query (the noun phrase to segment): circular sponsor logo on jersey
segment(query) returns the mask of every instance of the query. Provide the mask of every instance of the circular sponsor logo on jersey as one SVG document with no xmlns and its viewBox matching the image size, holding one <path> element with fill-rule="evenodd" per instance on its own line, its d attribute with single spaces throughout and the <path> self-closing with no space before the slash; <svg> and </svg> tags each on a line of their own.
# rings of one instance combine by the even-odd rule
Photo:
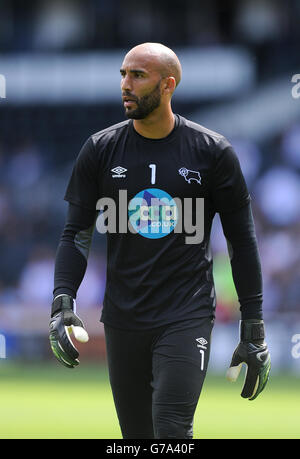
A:
<svg viewBox="0 0 300 459">
<path fill-rule="evenodd" d="M 144 237 L 152 239 L 161 238 L 171 233 L 174 229 L 178 220 L 178 209 L 175 201 L 170 195 L 161 189 L 154 188 L 150 188 L 141 191 L 130 201 L 128 206 L 129 216 L 129 220 L 134 230 L 139 234 Z"/>
</svg>

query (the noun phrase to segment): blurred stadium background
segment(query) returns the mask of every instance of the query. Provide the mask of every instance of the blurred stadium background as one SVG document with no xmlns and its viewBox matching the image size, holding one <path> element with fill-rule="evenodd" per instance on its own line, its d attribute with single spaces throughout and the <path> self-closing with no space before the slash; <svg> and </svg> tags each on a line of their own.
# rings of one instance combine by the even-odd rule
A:
<svg viewBox="0 0 300 459">
<path fill-rule="evenodd" d="M 113 429 L 101 432 L 109 438 L 120 435 L 107 382 L 103 330 L 99 320 L 105 285 L 105 237 L 95 232 L 87 273 L 78 293 L 78 310 L 90 334 L 90 343 L 80 347 L 82 366 L 70 375 L 53 363 L 48 341 L 49 310 L 52 299 L 54 256 L 64 222 L 67 205 L 62 199 L 72 166 L 82 144 L 90 134 L 124 119 L 119 86 L 119 69 L 124 55 L 132 46 L 145 41 L 161 42 L 174 49 L 183 64 L 183 79 L 173 98 L 174 111 L 226 136 L 235 147 L 251 194 L 264 278 L 264 313 L 272 362 L 272 381 L 264 396 L 270 415 L 263 425 L 265 436 L 300 436 L 296 418 L 300 370 L 300 167 L 300 99 L 292 78 L 300 72 L 300 1 L 252 0 L 222 2 L 218 0 L 155 1 L 145 0 L 69 0 L 35 1 L 2 0 L 0 8 L 0 74 L 5 76 L 6 94 L 0 91 L 0 311 L 0 396 L 3 413 L 0 422 L 0 438 L 38 435 L 20 409 L 33 404 L 24 395 L 33 386 L 33 398 L 39 393 L 49 399 L 61 385 L 77 388 L 85 379 L 87 388 L 96 397 L 95 381 L 103 384 L 104 409 L 99 399 L 94 402 L 95 423 L 86 424 L 86 434 L 73 427 L 72 434 L 102 436 L 96 429 L 97 413 L 105 423 L 111 412 Z M 207 387 L 208 395 L 203 395 L 206 427 L 208 416 L 205 406 L 218 409 L 222 423 L 219 429 L 211 422 L 211 431 L 201 430 L 198 435 L 256 436 L 259 429 L 241 430 L 241 418 L 255 425 L 255 411 L 240 404 L 237 387 L 223 389 L 217 381 L 223 377 L 238 339 L 239 307 L 232 279 L 226 244 L 217 216 L 211 233 L 217 298 L 217 314 Z M 39 435 L 62 435 L 57 420 Z M 39 413 L 33 410 L 32 419 L 45 419 L 47 410 L 38 399 Z M 224 402 L 230 408 L 235 424 L 230 423 Z M 74 403 L 78 394 L 74 392 L 74 401 L 70 395 L 60 403 Z M 288 392 L 295 397 L 289 401 L 283 397 Z M 85 400 L 86 414 L 92 401 Z M 203 415 L 199 406 L 199 422 Z"/>
</svg>

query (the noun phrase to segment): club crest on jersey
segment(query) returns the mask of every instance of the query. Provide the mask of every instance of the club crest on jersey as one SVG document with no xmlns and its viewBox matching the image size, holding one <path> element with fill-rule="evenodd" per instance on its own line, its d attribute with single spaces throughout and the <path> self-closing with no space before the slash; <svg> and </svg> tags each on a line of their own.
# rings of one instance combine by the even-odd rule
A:
<svg viewBox="0 0 300 459">
<path fill-rule="evenodd" d="M 186 181 L 190 184 L 191 184 L 191 181 L 194 181 L 201 185 L 201 177 L 200 172 L 196 171 L 190 170 L 184 167 L 183 167 L 178 170 L 178 171 L 181 176 L 183 176 Z"/>
<path fill-rule="evenodd" d="M 112 169 L 111 170 L 112 173 L 113 171 L 112 178 L 125 178 L 126 176 L 125 172 L 127 172 L 127 169 L 123 167 L 119 166 L 118 166 Z"/>
</svg>

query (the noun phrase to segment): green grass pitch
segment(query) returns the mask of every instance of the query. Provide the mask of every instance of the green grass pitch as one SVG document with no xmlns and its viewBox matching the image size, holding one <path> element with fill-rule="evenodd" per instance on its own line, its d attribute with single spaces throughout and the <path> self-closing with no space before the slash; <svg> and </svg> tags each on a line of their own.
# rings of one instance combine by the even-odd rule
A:
<svg viewBox="0 0 300 459">
<path fill-rule="evenodd" d="M 0 360 L 0 439 L 7 439 L 120 439 L 121 437 L 108 380 L 106 365 L 94 365 L 82 363 L 76 369 L 68 370 L 57 363 L 34 365 L 30 363 L 14 364 Z M 299 409 L 300 405 L 300 380 L 295 376 L 272 375 L 264 392 L 255 400 L 251 402 L 240 397 L 243 374 L 235 384 L 227 382 L 224 376 L 218 376 L 208 373 L 195 415 L 194 432 L 194 439 L 233 439 L 246 438 L 257 439 L 261 438 L 270 439 L 300 439 Z"/>
</svg>

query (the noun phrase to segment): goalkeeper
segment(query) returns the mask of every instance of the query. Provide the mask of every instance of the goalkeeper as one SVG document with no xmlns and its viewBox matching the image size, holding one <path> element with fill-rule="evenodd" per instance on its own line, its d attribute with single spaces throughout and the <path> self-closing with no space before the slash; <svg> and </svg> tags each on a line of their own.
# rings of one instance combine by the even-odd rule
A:
<svg viewBox="0 0 300 459">
<path fill-rule="evenodd" d="M 121 67 L 121 87 L 123 104 L 127 120 L 91 135 L 82 148 L 74 166 L 65 196 L 69 204 L 66 223 L 56 255 L 54 289 L 50 326 L 50 341 L 54 354 L 63 365 L 74 369 L 80 362 L 72 334 L 79 340 L 87 342 L 88 336 L 76 310 L 76 295 L 86 270 L 89 251 L 97 217 L 98 200 L 104 197 L 115 203 L 114 214 L 117 224 L 107 228 L 107 271 L 106 288 L 101 318 L 104 325 L 110 382 L 123 438 L 192 438 L 194 415 L 208 367 L 216 302 L 210 246 L 210 235 L 214 214 L 219 213 L 229 252 L 232 273 L 240 305 L 240 341 L 235 349 L 227 376 L 230 381 L 235 381 L 244 362 L 248 367 L 241 396 L 253 401 L 266 386 L 270 369 L 270 357 L 266 343 L 262 306 L 263 301 L 261 268 L 250 198 L 237 156 L 225 137 L 172 112 L 171 104 L 172 96 L 181 79 L 181 64 L 173 51 L 161 44 L 146 43 L 135 47 L 127 53 Z M 168 212 L 149 212 L 147 219 L 143 212 L 155 201 L 161 208 L 171 195 L 183 203 L 183 223 L 180 231 L 171 230 L 163 235 L 157 231 L 157 218 L 152 226 L 151 215 L 162 217 Z M 203 238 L 196 243 L 186 237 L 191 235 L 186 220 L 192 215 L 184 211 L 187 200 L 197 203 L 198 198 L 204 199 Z M 137 216 L 135 231 L 129 231 L 117 220 L 123 211 L 132 225 L 132 216 Z M 131 202 L 144 202 L 130 214 L 127 203 L 118 198 L 125 189 Z M 197 206 L 193 206 L 192 221 L 197 223 Z M 160 224 L 170 223 L 170 218 L 165 218 Z"/>
</svg>

